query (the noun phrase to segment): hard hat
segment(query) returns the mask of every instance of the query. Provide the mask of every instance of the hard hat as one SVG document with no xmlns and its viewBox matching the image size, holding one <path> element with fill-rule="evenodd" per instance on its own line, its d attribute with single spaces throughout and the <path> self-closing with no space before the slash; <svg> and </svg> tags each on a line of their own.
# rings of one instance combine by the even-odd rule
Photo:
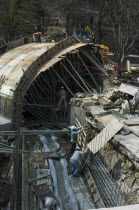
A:
<svg viewBox="0 0 139 210">
<path fill-rule="evenodd" d="M 77 128 L 75 126 L 71 126 L 71 130 L 75 130 Z"/>
<path fill-rule="evenodd" d="M 52 197 L 46 197 L 45 200 L 45 207 L 50 207 L 55 203 L 56 203 L 55 199 Z"/>
<path fill-rule="evenodd" d="M 64 89 L 63 85 L 61 88 L 62 89 Z"/>
<path fill-rule="evenodd" d="M 78 151 L 79 150 L 80 152 L 80 148 L 78 147 L 76 147 L 75 150 Z"/>
</svg>

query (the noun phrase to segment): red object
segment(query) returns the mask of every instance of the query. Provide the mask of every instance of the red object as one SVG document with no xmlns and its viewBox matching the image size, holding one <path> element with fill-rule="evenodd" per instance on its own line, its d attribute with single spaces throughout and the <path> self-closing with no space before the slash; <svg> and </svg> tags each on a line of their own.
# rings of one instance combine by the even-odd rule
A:
<svg viewBox="0 0 139 210">
<path fill-rule="evenodd" d="M 109 63 L 113 65 L 117 65 L 117 63 L 113 62 L 114 61 L 104 59 L 104 61 Z"/>
<path fill-rule="evenodd" d="M 113 72 L 114 76 L 118 77 L 119 75 L 117 71 L 115 71 Z"/>
</svg>

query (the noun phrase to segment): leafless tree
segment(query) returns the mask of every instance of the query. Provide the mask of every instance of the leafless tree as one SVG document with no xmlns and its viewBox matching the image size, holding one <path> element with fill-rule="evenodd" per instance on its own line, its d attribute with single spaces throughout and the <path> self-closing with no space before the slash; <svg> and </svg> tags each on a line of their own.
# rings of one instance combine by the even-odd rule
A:
<svg viewBox="0 0 139 210">
<path fill-rule="evenodd" d="M 78 30 L 85 29 L 86 24 L 87 25 L 89 25 L 93 24 L 93 16 L 94 14 L 92 12 L 93 3 L 94 1 L 89 0 L 83 1 L 85 0 L 60 0 L 58 4 L 57 2 L 57 8 L 60 12 L 61 11 L 62 16 L 64 16 L 66 21 L 66 28 L 68 35 L 71 35 L 74 29 L 80 29 Z"/>
<path fill-rule="evenodd" d="M 121 74 L 121 69 L 122 69 L 125 56 L 128 56 L 130 52 L 134 45 L 134 43 L 137 38 L 139 33 L 138 20 L 139 12 L 138 8 L 139 4 L 139 0 L 102 0 L 100 1 L 103 6 L 99 12 L 99 16 L 101 17 L 101 27 L 102 31 L 106 32 L 107 36 L 109 40 L 109 43 L 111 50 L 116 58 L 119 69 L 119 74 Z"/>
</svg>

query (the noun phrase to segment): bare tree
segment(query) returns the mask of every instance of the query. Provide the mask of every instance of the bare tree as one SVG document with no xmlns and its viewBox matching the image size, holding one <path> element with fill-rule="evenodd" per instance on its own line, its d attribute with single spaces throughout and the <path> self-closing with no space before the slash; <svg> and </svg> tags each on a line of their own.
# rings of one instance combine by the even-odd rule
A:
<svg viewBox="0 0 139 210">
<path fill-rule="evenodd" d="M 66 30 L 69 36 L 70 35 L 71 35 L 74 29 L 85 29 L 86 24 L 87 25 L 91 26 L 93 23 L 93 18 L 94 14 L 92 12 L 92 8 L 94 4 L 93 3 L 94 1 L 89 0 L 83 1 L 85 0 L 60 0 L 58 4 L 57 2 L 57 8 L 65 18 L 66 22 Z"/>
<path fill-rule="evenodd" d="M 121 70 L 123 66 L 125 56 L 128 56 L 130 52 L 134 45 L 134 43 L 138 36 L 139 32 L 138 23 L 137 21 L 139 13 L 138 7 L 139 3 L 139 0 L 116 0 L 118 1 L 112 0 L 101 0 L 101 5 L 103 5 L 102 9 L 103 10 L 99 11 L 99 15 L 101 18 L 102 23 L 101 26 L 102 31 L 106 32 L 109 40 L 109 45 L 116 59 L 119 69 L 118 67 L 119 74 L 121 74 Z"/>
</svg>

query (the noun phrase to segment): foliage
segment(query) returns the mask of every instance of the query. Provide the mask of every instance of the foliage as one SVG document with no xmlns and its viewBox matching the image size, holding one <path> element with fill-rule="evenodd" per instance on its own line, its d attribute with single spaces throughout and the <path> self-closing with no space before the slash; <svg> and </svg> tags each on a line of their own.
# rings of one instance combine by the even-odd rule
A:
<svg viewBox="0 0 139 210">
<path fill-rule="evenodd" d="M 65 24 L 66 30 L 68 35 L 71 35 L 73 30 L 76 29 L 84 30 L 86 25 L 89 25 L 95 32 L 96 37 L 99 42 L 103 39 L 108 40 L 108 44 L 111 50 L 114 54 L 117 60 L 119 67 L 122 68 L 123 63 L 124 59 L 129 53 L 133 46 L 134 42 L 138 36 L 138 26 L 139 14 L 138 10 L 139 0 L 96 0 L 98 1 L 89 0 L 83 1 L 85 0 L 0 0 L 1 24 L 3 28 L 2 32 L 7 35 L 14 36 L 15 31 L 19 31 L 21 35 L 32 34 L 34 26 L 44 24 L 44 18 L 51 19 L 56 16 L 60 17 L 65 20 Z"/>
<path fill-rule="evenodd" d="M 12 22 L 15 26 L 19 24 L 20 16 L 18 11 L 20 7 L 21 0 L 11 0 L 11 8 L 9 13 L 10 19 L 11 17 Z"/>
</svg>

